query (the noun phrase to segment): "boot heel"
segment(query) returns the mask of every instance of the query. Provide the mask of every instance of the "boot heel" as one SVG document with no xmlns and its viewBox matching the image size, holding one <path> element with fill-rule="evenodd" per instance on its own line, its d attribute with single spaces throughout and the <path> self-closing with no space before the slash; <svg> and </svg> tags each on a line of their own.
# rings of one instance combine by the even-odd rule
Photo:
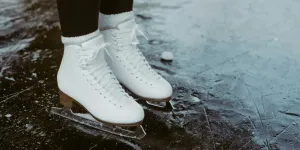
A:
<svg viewBox="0 0 300 150">
<path fill-rule="evenodd" d="M 68 108 L 69 109 L 73 107 L 73 99 L 61 91 L 60 92 L 60 103 L 65 107 L 63 108 Z"/>
</svg>

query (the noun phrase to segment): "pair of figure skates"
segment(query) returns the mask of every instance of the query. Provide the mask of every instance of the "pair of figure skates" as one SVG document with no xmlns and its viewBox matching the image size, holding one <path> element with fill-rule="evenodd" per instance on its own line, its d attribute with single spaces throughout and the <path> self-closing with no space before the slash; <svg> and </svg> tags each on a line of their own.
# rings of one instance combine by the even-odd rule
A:
<svg viewBox="0 0 300 150">
<path fill-rule="evenodd" d="M 62 37 L 62 41 L 64 44 L 64 55 L 57 75 L 58 85 L 60 92 L 60 101 L 64 108 L 52 108 L 51 112 L 74 121 L 111 133 L 127 137 L 140 139 L 146 135 L 141 125 L 144 118 L 144 110 L 132 97 L 125 92 L 120 83 L 136 95 L 149 102 L 166 102 L 170 100 L 172 93 L 172 88 L 170 84 L 153 70 L 137 47 L 138 41 L 136 36 L 136 32 L 140 32 L 133 18 L 123 22 L 116 27 L 103 30 L 101 33 L 97 31 L 86 36 L 86 40 L 79 42 Z M 74 102 L 82 106 L 89 114 L 79 114 L 73 113 L 71 109 L 73 106 Z M 139 128 L 135 131 L 124 129 L 123 126 L 134 126 Z"/>
</svg>

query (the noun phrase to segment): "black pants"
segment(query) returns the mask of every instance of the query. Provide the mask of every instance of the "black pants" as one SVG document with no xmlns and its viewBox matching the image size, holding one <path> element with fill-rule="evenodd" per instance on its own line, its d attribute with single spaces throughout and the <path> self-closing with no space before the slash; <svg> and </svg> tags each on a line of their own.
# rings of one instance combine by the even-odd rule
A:
<svg viewBox="0 0 300 150">
<path fill-rule="evenodd" d="M 106 14 L 116 14 L 124 12 L 132 11 L 133 4 L 133 0 L 57 0 L 57 4 L 62 33 L 62 36 L 67 37 L 72 37 L 84 35 L 96 31 L 98 28 L 98 20 L 99 12 Z"/>
</svg>

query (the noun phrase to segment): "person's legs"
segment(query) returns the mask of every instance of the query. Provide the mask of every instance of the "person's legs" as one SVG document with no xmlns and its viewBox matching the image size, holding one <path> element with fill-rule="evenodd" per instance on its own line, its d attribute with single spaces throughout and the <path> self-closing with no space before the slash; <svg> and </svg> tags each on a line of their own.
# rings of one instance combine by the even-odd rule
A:
<svg viewBox="0 0 300 150">
<path fill-rule="evenodd" d="M 62 33 L 63 38 L 64 37 L 75 37 L 85 35 L 94 32 L 98 29 L 98 22 L 99 0 L 57 0 L 57 4 L 60 21 Z"/>
<path fill-rule="evenodd" d="M 102 0 L 101 3 L 99 13 L 100 11 L 99 22 L 99 29 L 104 28 L 108 26 L 115 26 L 122 22 L 131 18 L 133 18 L 133 11 L 132 13 L 133 5 L 133 0 Z"/>
<path fill-rule="evenodd" d="M 120 13 L 132 11 L 133 5 L 133 0 L 102 0 L 100 8 L 100 12 L 103 14 L 108 14 L 106 15 L 113 14 L 118 14 Z"/>
</svg>

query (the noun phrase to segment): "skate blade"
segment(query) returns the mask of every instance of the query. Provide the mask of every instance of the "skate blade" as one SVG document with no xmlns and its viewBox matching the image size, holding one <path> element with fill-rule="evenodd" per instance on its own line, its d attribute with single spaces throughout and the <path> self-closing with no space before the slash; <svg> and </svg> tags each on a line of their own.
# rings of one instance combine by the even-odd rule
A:
<svg viewBox="0 0 300 150">
<path fill-rule="evenodd" d="M 166 108 L 167 106 L 167 102 L 160 102 L 150 101 L 146 101 L 147 104 L 152 106 L 162 108 Z"/>
<path fill-rule="evenodd" d="M 102 123 L 96 120 L 89 114 L 73 113 L 71 109 L 67 109 L 63 108 L 52 107 L 51 109 L 51 113 L 62 117 L 73 121 L 78 123 L 84 125 L 107 132 L 108 133 L 124 137 L 135 139 L 142 139 L 146 134 L 142 126 L 140 125 L 134 130 L 130 130 L 124 129 L 119 126 L 114 125 L 110 125 Z"/>
</svg>

